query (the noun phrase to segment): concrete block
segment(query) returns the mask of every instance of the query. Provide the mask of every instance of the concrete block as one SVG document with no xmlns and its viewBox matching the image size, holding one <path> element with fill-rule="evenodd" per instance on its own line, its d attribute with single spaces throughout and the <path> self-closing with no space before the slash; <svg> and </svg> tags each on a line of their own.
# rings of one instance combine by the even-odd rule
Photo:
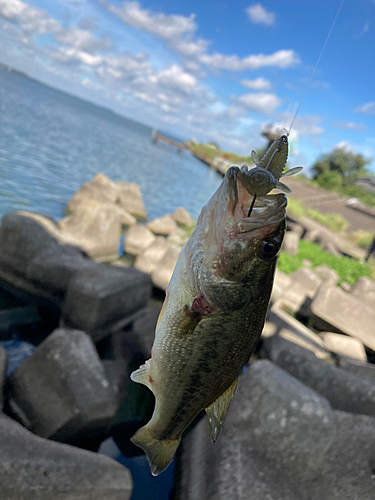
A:
<svg viewBox="0 0 375 500">
<path fill-rule="evenodd" d="M 308 386 L 326 398 L 334 409 L 340 410 L 348 412 L 375 416 L 375 386 L 368 381 L 322 360 L 310 357 L 309 358 L 285 351 L 281 351 L 275 362 L 282 368 Z"/>
<path fill-rule="evenodd" d="M 351 295 L 336 287 L 335 288 L 322 286 L 311 304 L 311 310 L 314 323 L 317 329 L 328 331 L 340 332 L 358 339 L 367 347 L 375 351 L 375 337 L 374 333 L 375 317 L 375 310 L 361 302 Z"/>
<path fill-rule="evenodd" d="M 173 233 L 177 230 L 177 224 L 170 215 L 165 215 L 161 217 L 153 220 L 147 223 L 146 227 L 151 230 L 154 234 L 163 236 L 167 236 Z"/>
<path fill-rule="evenodd" d="M 271 302 L 275 302 L 283 298 L 284 293 L 288 288 L 291 285 L 292 281 L 291 277 L 283 272 L 276 268 L 274 279 L 273 287 L 271 295 Z"/>
<path fill-rule="evenodd" d="M 137 184 L 126 182 L 117 182 L 117 186 L 119 190 L 118 202 L 121 207 L 125 209 L 133 215 L 139 221 L 143 221 L 147 219 L 147 216 L 143 200 L 139 186 Z"/>
<path fill-rule="evenodd" d="M 33 434 L 12 419 L 0 414 L 0 472 L 1 500 L 129 500 L 132 490 L 132 480 L 130 472 L 124 467 L 108 457 L 44 439 Z"/>
<path fill-rule="evenodd" d="M 345 335 L 329 332 L 323 332 L 319 335 L 323 341 L 326 349 L 333 352 L 339 356 L 355 359 L 359 361 L 366 362 L 367 358 L 364 346 L 362 342 L 357 339 Z"/>
<path fill-rule="evenodd" d="M 177 498 L 187 500 L 199 499 L 222 500 L 226 499 L 243 500 L 251 498 L 259 500 L 293 500 L 310 498 L 306 491 L 306 486 L 314 483 L 318 478 L 327 453 L 335 437 L 335 418 L 327 400 L 305 386 L 269 361 L 257 361 L 240 378 L 238 388 L 230 407 L 224 426 L 216 443 L 211 442 L 208 425 L 204 417 L 183 441 L 177 469 Z"/>
<path fill-rule="evenodd" d="M 66 241 L 76 245 L 83 249 L 89 256 L 100 262 L 106 262 L 118 259 L 119 245 L 121 234 L 121 228 L 124 215 L 121 210 L 117 205 L 110 203 L 105 203 L 93 199 L 83 198 L 75 207 L 72 214 L 59 222 L 59 226 Z"/>
<path fill-rule="evenodd" d="M 127 231 L 124 243 L 124 248 L 127 253 L 133 255 L 138 255 L 142 253 L 146 248 L 150 246 L 156 241 L 156 237 L 149 229 L 144 226 L 140 225 L 133 226 Z"/>
<path fill-rule="evenodd" d="M 110 423 L 118 408 L 118 403 L 90 337 L 82 331 L 65 329 L 60 328 L 54 331 L 21 366 L 14 371 L 9 379 L 9 407 L 16 418 L 27 428 L 38 435 L 59 441 L 73 443 L 81 438 L 107 434 Z"/>
<path fill-rule="evenodd" d="M 262 334 L 263 344 L 263 352 L 265 356 L 275 362 L 280 352 L 284 350 L 307 356 L 312 355 L 324 359 L 330 359 L 330 352 L 325 348 L 324 343 L 316 334 L 290 315 L 283 309 L 284 305 L 282 301 L 278 301 L 272 306 L 268 313 L 266 322 L 268 333 L 266 339 Z"/>
<path fill-rule="evenodd" d="M 322 282 L 322 281 L 311 269 L 301 268 L 294 272 L 290 276 L 291 280 L 291 284 L 282 296 L 283 302 L 294 312 L 298 311 L 305 316 L 308 316 L 310 312 L 310 306 L 311 302 Z"/>
<path fill-rule="evenodd" d="M 317 266 L 314 270 L 315 274 L 321 279 L 325 286 L 336 286 L 339 280 L 339 277 L 336 271 L 323 264 L 319 266 Z"/>
<path fill-rule="evenodd" d="M 300 238 L 299 234 L 295 232 L 291 231 L 289 231 L 285 234 L 282 246 L 282 250 L 290 255 L 295 256 L 297 255 L 298 251 L 298 246 Z"/>
<path fill-rule="evenodd" d="M 168 250 L 156 268 L 151 275 L 154 285 L 160 289 L 165 290 L 168 285 L 173 273 L 181 249 L 171 244 Z"/>
<path fill-rule="evenodd" d="M 148 275 L 133 268 L 125 268 L 118 266 L 111 266 L 102 264 L 90 269 L 80 272 L 70 281 L 62 310 L 63 323 L 70 327 L 80 329 L 89 333 L 96 342 L 111 332 L 124 326 L 133 320 L 136 314 L 147 305 L 151 292 L 151 280 Z"/>
<path fill-rule="evenodd" d="M 375 386 L 375 365 L 371 363 L 366 363 L 358 361 L 353 360 L 348 358 L 339 358 L 339 367 L 352 373 L 359 377 L 370 381 Z"/>
<path fill-rule="evenodd" d="M 152 244 L 142 251 L 136 258 L 134 266 L 141 271 L 150 274 L 154 271 L 169 249 L 170 245 L 164 237 L 158 237 Z"/>
<path fill-rule="evenodd" d="M 171 218 L 180 225 L 189 227 L 190 226 L 195 222 L 188 211 L 183 207 L 182 206 L 178 208 L 171 214 Z"/>
<path fill-rule="evenodd" d="M 360 277 L 357 281 L 352 287 L 350 292 L 356 299 L 360 301 L 364 304 L 375 309 L 375 282 L 368 277 Z"/>
</svg>

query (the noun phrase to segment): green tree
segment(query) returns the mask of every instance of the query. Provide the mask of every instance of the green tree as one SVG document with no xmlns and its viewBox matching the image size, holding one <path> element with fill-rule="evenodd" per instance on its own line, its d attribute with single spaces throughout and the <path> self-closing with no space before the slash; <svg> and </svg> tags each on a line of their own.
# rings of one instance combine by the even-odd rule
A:
<svg viewBox="0 0 375 500">
<path fill-rule="evenodd" d="M 333 177 L 326 174 L 330 172 L 334 172 L 340 175 L 344 186 L 353 185 L 359 177 L 370 175 L 365 165 L 370 163 L 372 159 L 365 158 L 360 154 L 345 150 L 341 148 L 335 148 L 332 152 L 322 155 L 312 167 L 313 178 L 318 181 L 326 182 L 331 183 L 338 187 L 337 176 Z M 326 187 L 329 188 L 328 184 Z"/>
</svg>

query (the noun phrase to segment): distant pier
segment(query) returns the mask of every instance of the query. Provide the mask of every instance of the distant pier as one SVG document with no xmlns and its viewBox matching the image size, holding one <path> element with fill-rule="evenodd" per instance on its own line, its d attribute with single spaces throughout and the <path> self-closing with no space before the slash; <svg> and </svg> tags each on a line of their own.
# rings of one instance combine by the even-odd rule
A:
<svg viewBox="0 0 375 500">
<path fill-rule="evenodd" d="M 152 132 L 152 141 L 153 143 L 162 142 L 167 144 L 176 148 L 180 151 L 187 151 L 187 149 L 185 145 L 178 142 L 170 138 L 165 136 L 154 129 Z"/>
</svg>

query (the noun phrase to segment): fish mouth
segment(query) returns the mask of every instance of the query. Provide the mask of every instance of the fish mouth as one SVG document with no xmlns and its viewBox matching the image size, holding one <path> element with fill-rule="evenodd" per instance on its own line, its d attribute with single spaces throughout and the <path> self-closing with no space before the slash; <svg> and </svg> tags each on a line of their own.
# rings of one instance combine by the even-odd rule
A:
<svg viewBox="0 0 375 500">
<path fill-rule="evenodd" d="M 239 201 L 242 197 L 242 201 L 239 205 L 240 211 L 238 219 L 237 229 L 238 233 L 250 232 L 262 228 L 272 226 L 272 227 L 277 226 L 285 220 L 286 214 L 285 209 L 287 205 L 287 199 L 285 195 L 280 193 L 276 194 L 271 194 L 260 197 L 256 197 L 253 207 L 249 216 L 250 207 L 254 198 L 246 192 L 246 194 L 242 192 L 245 188 L 241 186 L 241 191 L 239 191 Z"/>
</svg>

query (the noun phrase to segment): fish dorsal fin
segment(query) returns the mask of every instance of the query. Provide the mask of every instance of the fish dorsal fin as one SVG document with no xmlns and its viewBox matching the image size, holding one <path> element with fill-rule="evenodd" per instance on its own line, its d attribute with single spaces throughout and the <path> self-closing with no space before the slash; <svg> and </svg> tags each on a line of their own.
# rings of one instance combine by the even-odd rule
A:
<svg viewBox="0 0 375 500">
<path fill-rule="evenodd" d="M 228 410 L 231 401 L 237 386 L 238 377 L 212 404 L 205 408 L 208 418 L 211 431 L 211 435 L 214 442 L 215 442 L 219 434 L 221 426 L 224 420 Z"/>
<path fill-rule="evenodd" d="M 150 389 L 151 390 L 153 389 L 152 388 L 150 380 L 150 360 L 147 360 L 144 364 L 140 366 L 137 370 L 131 373 L 130 377 L 133 382 L 139 383 L 144 385 Z"/>
<path fill-rule="evenodd" d="M 251 152 L 251 157 L 253 162 L 257 167 L 259 163 L 259 159 L 257 154 L 253 149 Z"/>
</svg>

